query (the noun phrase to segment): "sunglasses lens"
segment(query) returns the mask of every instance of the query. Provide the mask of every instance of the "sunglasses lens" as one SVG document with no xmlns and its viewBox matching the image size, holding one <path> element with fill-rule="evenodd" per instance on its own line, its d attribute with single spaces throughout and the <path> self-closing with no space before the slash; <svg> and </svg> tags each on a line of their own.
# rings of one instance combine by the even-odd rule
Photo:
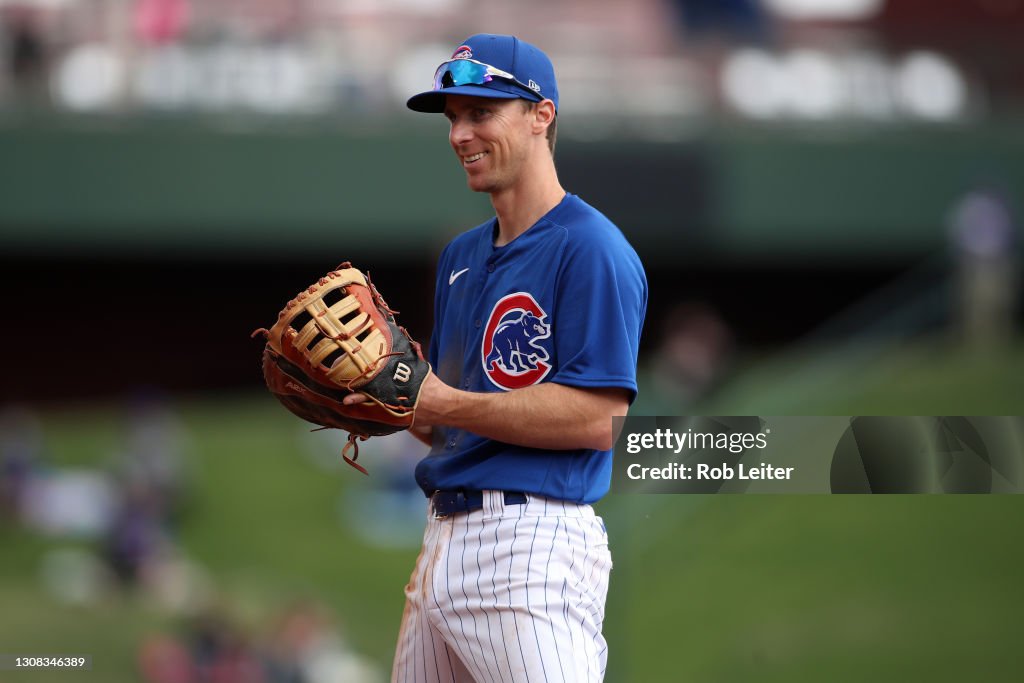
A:
<svg viewBox="0 0 1024 683">
<path fill-rule="evenodd" d="M 435 74 L 433 90 L 437 90 L 464 85 L 478 85 L 491 81 L 491 76 L 487 74 L 487 69 L 486 65 L 460 59 L 442 65 Z"/>
</svg>

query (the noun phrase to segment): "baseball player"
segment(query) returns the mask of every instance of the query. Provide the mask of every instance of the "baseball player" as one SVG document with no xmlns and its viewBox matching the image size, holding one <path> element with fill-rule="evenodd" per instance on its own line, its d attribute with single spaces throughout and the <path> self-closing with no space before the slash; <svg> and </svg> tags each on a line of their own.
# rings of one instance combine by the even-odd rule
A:
<svg viewBox="0 0 1024 683">
<path fill-rule="evenodd" d="M 453 240 L 442 252 L 437 273 L 434 331 L 428 354 L 433 369 L 420 388 L 413 433 L 433 447 L 416 468 L 416 480 L 431 500 L 423 548 L 405 592 L 407 600 L 392 672 L 392 681 L 447 682 L 601 681 L 605 671 L 607 647 L 601 632 L 611 561 L 604 524 L 590 506 L 608 491 L 611 476 L 612 416 L 625 414 L 636 393 L 636 358 L 647 299 L 646 277 L 638 257 L 621 232 L 605 216 L 560 186 L 553 160 L 558 93 L 553 66 L 542 50 L 513 36 L 481 34 L 468 38 L 436 71 L 432 90 L 411 97 L 407 106 L 418 112 L 443 113 L 450 123 L 449 142 L 472 190 L 489 193 L 496 216 Z"/>
</svg>

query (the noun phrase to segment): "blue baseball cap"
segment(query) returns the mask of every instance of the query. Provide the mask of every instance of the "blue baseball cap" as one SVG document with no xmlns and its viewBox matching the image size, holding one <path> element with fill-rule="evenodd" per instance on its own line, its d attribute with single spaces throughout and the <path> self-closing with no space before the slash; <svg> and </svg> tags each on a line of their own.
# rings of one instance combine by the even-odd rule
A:
<svg viewBox="0 0 1024 683">
<path fill-rule="evenodd" d="M 435 73 L 433 88 L 410 98 L 406 105 L 415 112 L 440 113 L 444 111 L 446 94 L 508 99 L 519 98 L 537 102 L 547 99 L 553 100 L 557 112 L 558 104 L 558 93 L 553 66 L 546 54 L 535 46 L 510 35 L 478 34 L 465 40 L 454 52 L 451 59 L 441 64 Z"/>
</svg>

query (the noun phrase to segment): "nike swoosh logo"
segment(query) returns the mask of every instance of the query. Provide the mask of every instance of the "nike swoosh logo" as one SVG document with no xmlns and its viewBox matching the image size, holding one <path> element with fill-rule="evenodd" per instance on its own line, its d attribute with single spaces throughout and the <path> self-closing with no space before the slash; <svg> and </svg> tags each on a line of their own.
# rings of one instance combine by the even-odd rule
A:
<svg viewBox="0 0 1024 683">
<path fill-rule="evenodd" d="M 457 272 L 453 270 L 449 277 L 449 285 L 451 285 L 462 275 L 467 272 L 468 272 L 469 268 L 465 268 Z"/>
</svg>

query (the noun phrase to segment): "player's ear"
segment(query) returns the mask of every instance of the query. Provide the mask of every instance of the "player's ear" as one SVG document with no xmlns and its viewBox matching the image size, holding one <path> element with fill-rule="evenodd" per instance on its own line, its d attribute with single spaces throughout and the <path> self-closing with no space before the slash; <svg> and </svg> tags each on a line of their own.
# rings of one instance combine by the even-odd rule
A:
<svg viewBox="0 0 1024 683">
<path fill-rule="evenodd" d="M 553 101 L 549 99 L 545 99 L 533 106 L 533 129 L 536 134 L 544 134 L 549 126 L 553 121 L 555 117 L 555 107 Z"/>
</svg>

